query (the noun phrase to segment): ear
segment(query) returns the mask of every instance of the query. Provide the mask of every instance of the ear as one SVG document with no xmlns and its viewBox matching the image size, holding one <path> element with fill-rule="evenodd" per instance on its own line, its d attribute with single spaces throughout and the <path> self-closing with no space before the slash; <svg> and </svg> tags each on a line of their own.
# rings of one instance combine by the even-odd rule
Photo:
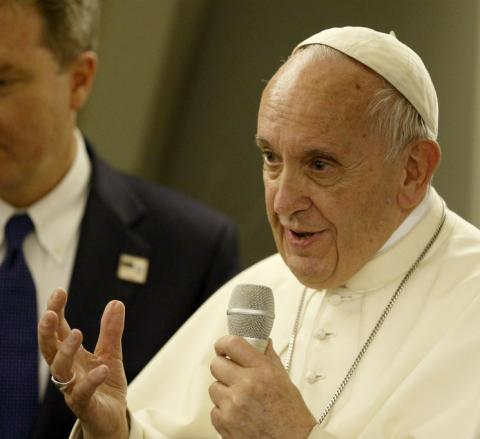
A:
<svg viewBox="0 0 480 439">
<path fill-rule="evenodd" d="M 97 67 L 97 57 L 94 51 L 85 51 L 80 54 L 76 60 L 68 67 L 70 79 L 70 105 L 72 110 L 79 111 L 85 104 L 90 94 L 92 88 Z"/>
<path fill-rule="evenodd" d="M 398 196 L 399 205 L 406 210 L 412 209 L 420 203 L 424 196 L 435 171 L 440 162 L 441 154 L 440 148 L 437 142 L 429 139 L 418 139 L 409 144 L 405 150 L 401 187 Z"/>
</svg>

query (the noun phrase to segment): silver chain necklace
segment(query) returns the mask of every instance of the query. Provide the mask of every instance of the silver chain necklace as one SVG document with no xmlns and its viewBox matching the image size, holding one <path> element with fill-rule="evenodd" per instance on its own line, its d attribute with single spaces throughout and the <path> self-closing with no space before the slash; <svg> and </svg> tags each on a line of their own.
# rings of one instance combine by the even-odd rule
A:
<svg viewBox="0 0 480 439">
<path fill-rule="evenodd" d="M 318 420 L 317 423 L 321 424 L 325 419 L 344 390 L 371 344 L 387 317 L 407 283 L 437 238 L 444 225 L 446 217 L 445 205 L 444 205 L 441 219 L 434 233 L 420 254 L 401 281 L 399 285 L 391 298 L 353 362 L 345 376 L 331 398 Z M 284 367 L 288 374 L 290 369 L 302 311 L 304 304 L 307 288 L 305 287 L 302 294 L 298 308 L 294 325 L 290 338 Z"/>
</svg>

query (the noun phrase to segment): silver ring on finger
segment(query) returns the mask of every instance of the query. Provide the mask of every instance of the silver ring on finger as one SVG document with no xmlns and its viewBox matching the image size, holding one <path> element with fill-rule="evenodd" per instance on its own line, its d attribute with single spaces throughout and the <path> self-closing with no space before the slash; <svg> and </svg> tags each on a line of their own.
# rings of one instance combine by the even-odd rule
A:
<svg viewBox="0 0 480 439">
<path fill-rule="evenodd" d="M 51 381 L 56 388 L 57 389 L 62 393 L 66 391 L 74 382 L 76 378 L 76 374 L 74 371 L 72 378 L 65 382 L 62 382 L 56 379 L 55 379 L 53 375 L 51 377 Z"/>
</svg>

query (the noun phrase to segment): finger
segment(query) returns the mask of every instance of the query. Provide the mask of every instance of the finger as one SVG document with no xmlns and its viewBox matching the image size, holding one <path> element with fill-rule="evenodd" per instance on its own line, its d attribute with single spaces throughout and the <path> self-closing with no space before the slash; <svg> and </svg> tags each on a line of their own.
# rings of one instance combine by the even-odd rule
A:
<svg viewBox="0 0 480 439">
<path fill-rule="evenodd" d="M 125 313 L 125 308 L 122 302 L 114 300 L 108 303 L 104 311 L 101 321 L 100 333 L 95 350 L 95 354 L 101 357 L 105 356 L 114 359 L 122 360 L 122 346 L 121 341 L 124 327 Z"/>
<path fill-rule="evenodd" d="M 51 311 L 47 311 L 42 317 L 39 322 L 37 329 L 39 346 L 42 354 L 45 359 L 50 366 L 54 358 L 57 353 L 57 344 L 58 340 L 56 330 L 58 323 L 58 316 L 55 312 Z"/>
<path fill-rule="evenodd" d="M 109 370 L 108 366 L 104 365 L 100 365 L 89 372 L 84 379 L 78 382 L 72 390 L 69 396 L 72 402 L 71 405 L 76 415 L 81 418 L 81 413 L 88 405 L 97 388 L 104 383 L 108 376 Z"/>
<path fill-rule="evenodd" d="M 216 381 L 210 385 L 208 391 L 209 391 L 209 395 L 212 402 L 216 407 L 221 407 L 223 402 L 227 399 L 228 399 L 228 387 L 223 384 L 223 383 Z"/>
<path fill-rule="evenodd" d="M 65 290 L 61 288 L 56 288 L 49 298 L 48 302 L 47 309 L 55 312 L 58 316 L 58 322 L 57 326 L 58 338 L 63 341 L 68 336 L 70 332 L 70 328 L 64 316 L 64 312 L 67 301 L 67 294 Z"/>
<path fill-rule="evenodd" d="M 79 330 L 75 329 L 70 332 L 70 333 L 66 339 L 59 343 L 58 351 L 51 365 L 51 373 L 57 381 L 65 382 L 70 380 L 73 376 L 73 366 L 75 355 L 80 347 L 83 338 L 82 334 Z"/>
<path fill-rule="evenodd" d="M 217 406 L 213 407 L 210 414 L 211 424 L 220 435 L 222 438 L 227 437 L 227 433 L 225 429 L 223 421 L 223 417 L 221 411 Z"/>
<path fill-rule="evenodd" d="M 216 431 L 220 433 L 221 437 L 229 437 L 227 433 L 226 427 L 223 414 L 225 410 L 224 406 L 228 399 L 228 389 L 222 384 L 218 382 L 214 382 L 209 388 L 209 394 L 211 399 L 214 406 L 210 413 L 211 422 Z"/>
<path fill-rule="evenodd" d="M 220 382 L 228 386 L 235 384 L 239 380 L 240 380 L 243 374 L 242 373 L 244 369 L 233 361 L 222 356 L 217 355 L 212 361 L 210 365 L 210 370 L 213 377 Z"/>
<path fill-rule="evenodd" d="M 260 352 L 249 344 L 246 340 L 239 336 L 227 335 L 218 340 L 215 345 L 215 350 L 217 355 L 229 357 L 234 362 L 243 367 L 257 367 L 265 362 L 265 358 L 264 354 Z"/>
</svg>

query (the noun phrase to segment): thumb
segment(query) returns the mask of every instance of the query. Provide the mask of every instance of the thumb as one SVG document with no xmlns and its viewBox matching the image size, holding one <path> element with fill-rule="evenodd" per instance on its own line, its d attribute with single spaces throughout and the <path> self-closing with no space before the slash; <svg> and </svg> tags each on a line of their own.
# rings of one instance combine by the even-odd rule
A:
<svg viewBox="0 0 480 439">
<path fill-rule="evenodd" d="M 122 302 L 115 300 L 108 303 L 102 316 L 99 337 L 95 349 L 95 355 L 110 357 L 112 359 L 117 359 L 122 360 L 122 343 L 121 343 L 124 326 L 125 316 L 125 308 Z"/>
<path fill-rule="evenodd" d="M 269 340 L 265 353 L 264 353 L 267 358 L 271 359 L 274 363 L 278 364 L 281 368 L 283 368 L 283 364 L 280 358 L 276 352 L 273 347 L 273 343 L 271 338 L 269 338 Z"/>
</svg>

